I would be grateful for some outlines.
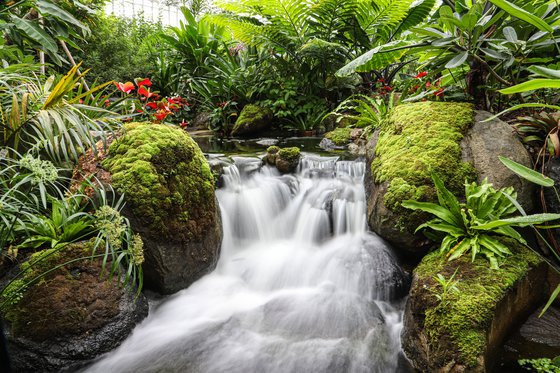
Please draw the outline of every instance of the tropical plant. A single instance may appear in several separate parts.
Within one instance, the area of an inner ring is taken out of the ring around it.
[[[337,124],[343,119],[348,119],[353,122],[353,126],[358,128],[369,127],[377,128],[388,116],[393,107],[399,103],[399,99],[396,99],[394,94],[388,95],[388,100],[381,99],[360,94],[356,94],[351,96],[347,99],[340,103],[338,107],[328,115],[335,115]]]
[[[531,116],[518,117],[513,126],[517,134],[522,139],[524,143],[535,146],[539,149],[538,154],[543,157],[547,155],[554,157],[560,157],[560,140],[558,131],[560,127],[560,113],[555,113],[541,112]]]
[[[447,279],[443,275],[439,273],[433,277],[434,279],[439,285],[442,288],[440,289],[433,290],[437,299],[443,304],[448,303],[448,298],[451,293],[459,293],[459,290],[457,286],[458,280],[455,280],[455,277],[458,271],[458,267],[453,274]]]
[[[509,169],[521,177],[543,188],[552,188],[560,204],[560,196],[555,186],[555,181],[539,172],[526,167],[510,159],[503,157],[499,157],[500,161]],[[545,225],[547,226],[532,226],[535,232],[541,240],[548,248],[556,260],[556,266],[551,265],[551,268],[557,272],[560,273],[557,267],[560,265],[560,248],[551,244],[540,232],[538,228],[549,229],[558,228],[558,225],[552,226]],[[555,289],[552,293],[547,303],[541,312],[541,316],[550,307],[553,302],[560,294],[560,285]],[[516,206],[519,212],[525,217],[527,216],[522,207],[517,204]]]
[[[495,94],[495,86],[499,88],[515,84],[526,72],[525,66],[536,61],[552,62],[556,53],[555,31],[550,25],[557,21],[560,14],[554,5],[547,1],[515,1],[517,5],[503,0],[445,1],[428,25],[412,29],[415,35],[420,35],[420,38],[403,38],[376,47],[345,66],[339,73],[363,72],[384,67],[408,59],[419,59],[418,63],[431,66],[432,75],[451,75],[457,84],[464,84],[466,91],[483,107],[492,108],[500,97]]]
[[[437,175],[432,174],[432,179],[434,183],[439,204],[409,200],[402,203],[403,207],[414,210],[421,210],[437,217],[419,226],[416,231],[428,229],[427,236],[441,242],[439,251],[451,261],[469,252],[474,260],[479,253],[488,259],[492,268],[497,268],[499,264],[499,259],[511,254],[509,248],[500,241],[499,237],[509,237],[524,245],[527,241],[512,227],[523,227],[560,219],[560,214],[538,214],[526,216],[513,216],[517,210],[516,193],[512,187],[496,190],[486,180],[481,185],[465,183],[465,190],[466,202],[462,203],[447,189]]]
[[[540,373],[560,373],[560,356],[553,359],[546,358],[532,359],[521,359],[518,361],[519,365],[530,371]]]
[[[208,17],[210,21],[230,29],[236,38],[246,44],[260,47],[274,52],[271,63],[286,76],[294,76],[302,85],[303,93],[333,98],[344,88],[357,84],[350,79],[335,75],[336,71],[346,64],[347,59],[355,57],[376,45],[389,42],[426,18],[435,4],[435,0],[424,0],[415,2],[411,0],[379,0],[375,1],[355,0],[315,0],[308,2],[289,0],[275,0],[267,1],[245,0],[240,2],[224,1],[215,4],[227,12],[223,14],[213,14]],[[376,66],[369,66],[364,71],[374,70]],[[386,68],[385,64],[379,68]]]
[[[75,59],[82,62],[83,66],[91,69],[86,78],[90,83],[112,81],[130,81],[137,77],[146,77],[153,78],[156,71],[156,66],[153,61],[159,54],[162,44],[157,35],[165,30],[160,23],[152,23],[145,20],[142,16],[131,18],[121,18],[110,15],[103,15],[102,11],[97,13],[95,18],[91,24],[91,34],[76,42],[75,46],[71,49]]]
[[[88,106],[80,103],[81,99],[90,95],[108,85],[109,83],[103,84],[70,99],[68,97],[78,84],[82,75],[78,73],[78,66],[74,66],[65,76],[57,79],[53,75],[45,81],[38,77],[25,75],[27,70],[0,69],[0,137],[3,145],[19,152],[24,152],[31,149],[45,153],[50,159],[59,163],[76,159],[89,148],[95,149],[95,144],[99,139],[103,139],[106,132],[111,132],[114,124],[111,119],[114,114],[101,108]],[[92,119],[84,111],[92,111],[101,114],[98,118]]]
[[[22,0],[12,2],[12,4],[0,10],[0,31],[4,39],[12,45],[16,45],[24,54],[34,54],[37,49],[47,55],[54,64],[59,65],[70,62],[69,52],[66,43],[75,46],[74,42],[81,39],[90,33],[90,28],[74,15],[81,10],[93,11],[79,1]]]
[[[104,272],[106,263],[110,262],[109,275],[123,276],[125,282],[134,281],[142,285],[142,271],[140,266],[143,260],[141,237],[133,234],[128,221],[118,213],[124,205],[124,196],[117,200],[112,189],[107,190],[88,180],[76,191],[70,191],[58,173],[63,171],[48,161],[43,161],[28,154],[21,157],[12,151],[16,158],[7,158],[5,151],[0,161],[2,168],[0,175],[0,217],[2,224],[0,231],[0,256],[4,259],[7,255],[15,257],[19,251],[27,251],[39,249],[47,250],[48,255],[41,255],[10,281],[0,292],[2,299],[0,308],[7,303],[13,302],[21,290],[38,281],[45,275],[56,268],[35,273],[34,268],[39,266],[52,255],[64,250],[68,243],[92,239],[92,252],[83,258],[102,258]],[[94,191],[91,197],[84,195],[83,190],[87,187]],[[27,271],[32,271],[33,277],[26,276]]]

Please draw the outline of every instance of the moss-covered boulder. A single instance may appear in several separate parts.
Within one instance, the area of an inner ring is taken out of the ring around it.
[[[280,151],[280,147],[274,145],[267,148],[267,152],[265,158],[266,163],[270,164],[271,165],[275,165],[278,152]]]
[[[508,239],[503,241],[510,246],[515,255],[505,259],[498,269],[490,269],[489,263],[486,259],[479,257],[472,263],[469,255],[450,262],[436,252],[427,255],[415,270],[410,295],[405,308],[404,327],[402,338],[403,347],[409,359],[418,370],[424,372],[482,372],[491,371],[496,359],[496,354],[509,332],[529,315],[542,298],[547,266],[536,254]],[[455,273],[455,289],[444,292],[443,287],[435,278],[440,273],[448,282]]]
[[[275,164],[278,170],[283,174],[287,173],[291,173],[295,171],[298,167],[301,156],[300,149],[296,147],[291,147],[278,150],[275,160]]]
[[[9,285],[4,293],[2,312],[7,322],[9,350],[15,372],[35,372],[56,371],[67,369],[72,371],[98,356],[115,348],[149,312],[147,302],[142,294],[136,295],[136,291],[131,286],[123,287],[118,277],[108,278],[107,270],[102,277],[102,260],[78,259],[91,255],[92,243],[78,243],[68,245],[59,251],[48,249],[34,254],[17,269],[24,271],[24,277],[16,280]],[[46,271],[69,261],[74,261],[47,274],[38,282],[22,291],[17,290],[23,285]],[[40,261],[34,267],[28,264]]]
[[[521,163],[529,165],[530,160],[526,150],[505,122],[497,121],[483,124],[484,114],[475,112],[471,104],[465,103],[422,102],[396,106],[389,117],[369,140],[367,147],[367,157],[369,164],[365,181],[368,203],[368,220],[370,228],[392,244],[400,253],[420,258],[432,244],[422,234],[413,234],[417,226],[426,221],[431,216],[405,209],[401,205],[402,200],[436,201],[435,191],[431,179],[431,172],[437,173],[452,192],[460,197],[464,192],[464,182],[488,178],[496,188],[513,185],[517,187],[524,204],[530,197],[531,186],[501,165],[498,156],[507,156]]]
[[[219,255],[222,233],[219,209],[214,190],[214,178],[207,162],[199,148],[186,132],[169,126],[145,123],[133,123],[125,125],[123,134],[111,143],[102,165],[111,175],[111,183],[118,192],[124,193],[127,204],[124,213],[129,219],[134,230],[141,235],[145,243],[144,277],[146,287],[166,294],[175,292],[188,286],[214,268]]]
[[[244,107],[235,123],[231,133],[234,136],[243,136],[255,134],[269,127],[273,117],[273,113],[270,109],[261,107],[256,105],[249,104]]]
[[[337,146],[345,146],[349,144],[353,140],[352,135],[354,128],[344,127],[346,128],[338,128],[332,131],[325,134],[324,138],[330,140]]]

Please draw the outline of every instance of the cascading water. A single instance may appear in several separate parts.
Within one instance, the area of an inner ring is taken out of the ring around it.
[[[366,212],[363,182],[365,163],[360,161],[339,161],[335,158],[306,156],[301,160],[298,174],[281,176],[274,168],[263,165],[258,158],[235,158],[235,164],[224,169],[224,187],[218,191],[224,230],[221,258],[215,271],[152,308],[148,317],[121,346],[88,368],[87,372],[386,372],[397,372],[400,348],[401,313],[390,303],[404,284],[404,275],[383,241],[366,229]]]

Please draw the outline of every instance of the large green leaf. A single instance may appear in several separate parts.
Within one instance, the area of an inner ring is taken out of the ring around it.
[[[83,23],[76,19],[73,15],[49,1],[44,0],[40,0],[36,2],[40,13],[47,14],[53,16],[73,25],[77,26],[83,30],[90,30]]]
[[[462,65],[464,63],[465,63],[468,57],[468,51],[464,51],[459,53],[453,58],[445,65],[445,68],[450,69],[455,68]]]
[[[520,164],[510,159],[505,157],[499,156],[499,160],[509,169],[521,177],[531,182],[541,186],[548,187],[553,187],[555,183],[552,179],[538,172]]]
[[[55,40],[50,36],[34,22],[32,22],[22,18],[20,18],[12,14],[11,16],[11,20],[15,26],[26,34],[30,38],[39,44],[48,51],[55,53],[58,49],[58,47]]]
[[[435,186],[438,199],[438,202],[443,206],[447,208],[456,216],[460,216],[460,206],[459,202],[455,196],[447,189],[442,181],[437,174],[433,173],[431,176]]]
[[[553,32],[553,28],[543,20],[535,15],[523,9],[512,3],[505,0],[490,0],[493,4],[504,10],[511,15],[515,17],[525,21],[531,24],[541,30],[552,33]]]
[[[406,17],[399,26],[401,32],[409,29],[416,26],[424,21],[428,16],[431,12],[437,0],[422,0],[412,7]]]
[[[434,215],[447,223],[452,224],[457,226],[461,226],[461,223],[458,219],[451,211],[444,207],[437,204],[426,202],[422,202],[411,200],[407,200],[402,202],[402,206],[406,208],[416,210],[420,210]]]
[[[374,70],[382,69],[389,65],[400,61],[410,48],[424,46],[424,44],[420,44],[412,45],[408,43],[400,41],[396,41],[383,45],[377,47],[363,54],[338,70],[336,74],[338,76],[347,76],[357,72],[366,72]]]
[[[560,88],[560,79],[535,79],[507,88],[500,90],[499,92],[507,95],[526,92],[540,89],[544,89],[548,88],[555,89]]]
[[[560,220],[560,214],[543,213],[545,214],[537,214],[512,218],[496,220],[477,226],[472,226],[473,229],[480,230],[488,230],[499,227],[504,226],[514,226],[523,227],[531,225],[539,224],[550,221],[556,220]]]
[[[529,66],[528,70],[534,73],[548,78],[559,79],[560,79],[560,70],[551,69],[546,67],[540,66]]]

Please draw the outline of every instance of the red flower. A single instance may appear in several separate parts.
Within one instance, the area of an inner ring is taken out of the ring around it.
[[[111,100],[107,99],[104,101],[104,104],[107,108],[110,104],[110,101]]]
[[[160,121],[166,118],[169,114],[169,112],[163,109],[162,110],[158,110],[155,115],[155,118],[159,121]]]
[[[141,80],[137,82],[137,84],[139,87],[144,86],[150,87],[152,86],[152,82],[147,78],[142,80]]]
[[[138,108],[137,111],[139,113],[143,113],[144,112],[142,108]]]
[[[189,122],[188,122],[183,119],[180,124],[180,125],[182,128],[186,128],[188,126]]]
[[[169,104],[174,105],[176,105],[180,107],[182,104],[182,100],[179,98],[168,98],[167,100]]]
[[[442,88],[438,89],[437,91],[435,91],[434,95],[437,97],[443,97],[444,93],[444,89]]]
[[[138,90],[138,94],[143,96],[147,98],[150,98],[156,96],[156,94],[152,92],[150,92],[150,90],[145,88],[144,86],[140,86]]]
[[[151,109],[155,109],[153,110],[157,109],[157,103],[155,102],[150,102],[146,104],[146,108],[147,107]]]
[[[426,71],[425,71],[418,73],[415,77],[415,79],[420,79],[428,75],[428,72]]]
[[[431,86],[431,84],[429,80],[427,83],[426,81],[426,88],[430,88]]]
[[[134,83],[130,82],[123,83],[117,82],[114,83],[119,90],[127,94],[128,94],[136,89],[135,88]]]
[[[84,102],[83,98],[82,100],[81,98],[79,101],[80,104],[83,104]]]

